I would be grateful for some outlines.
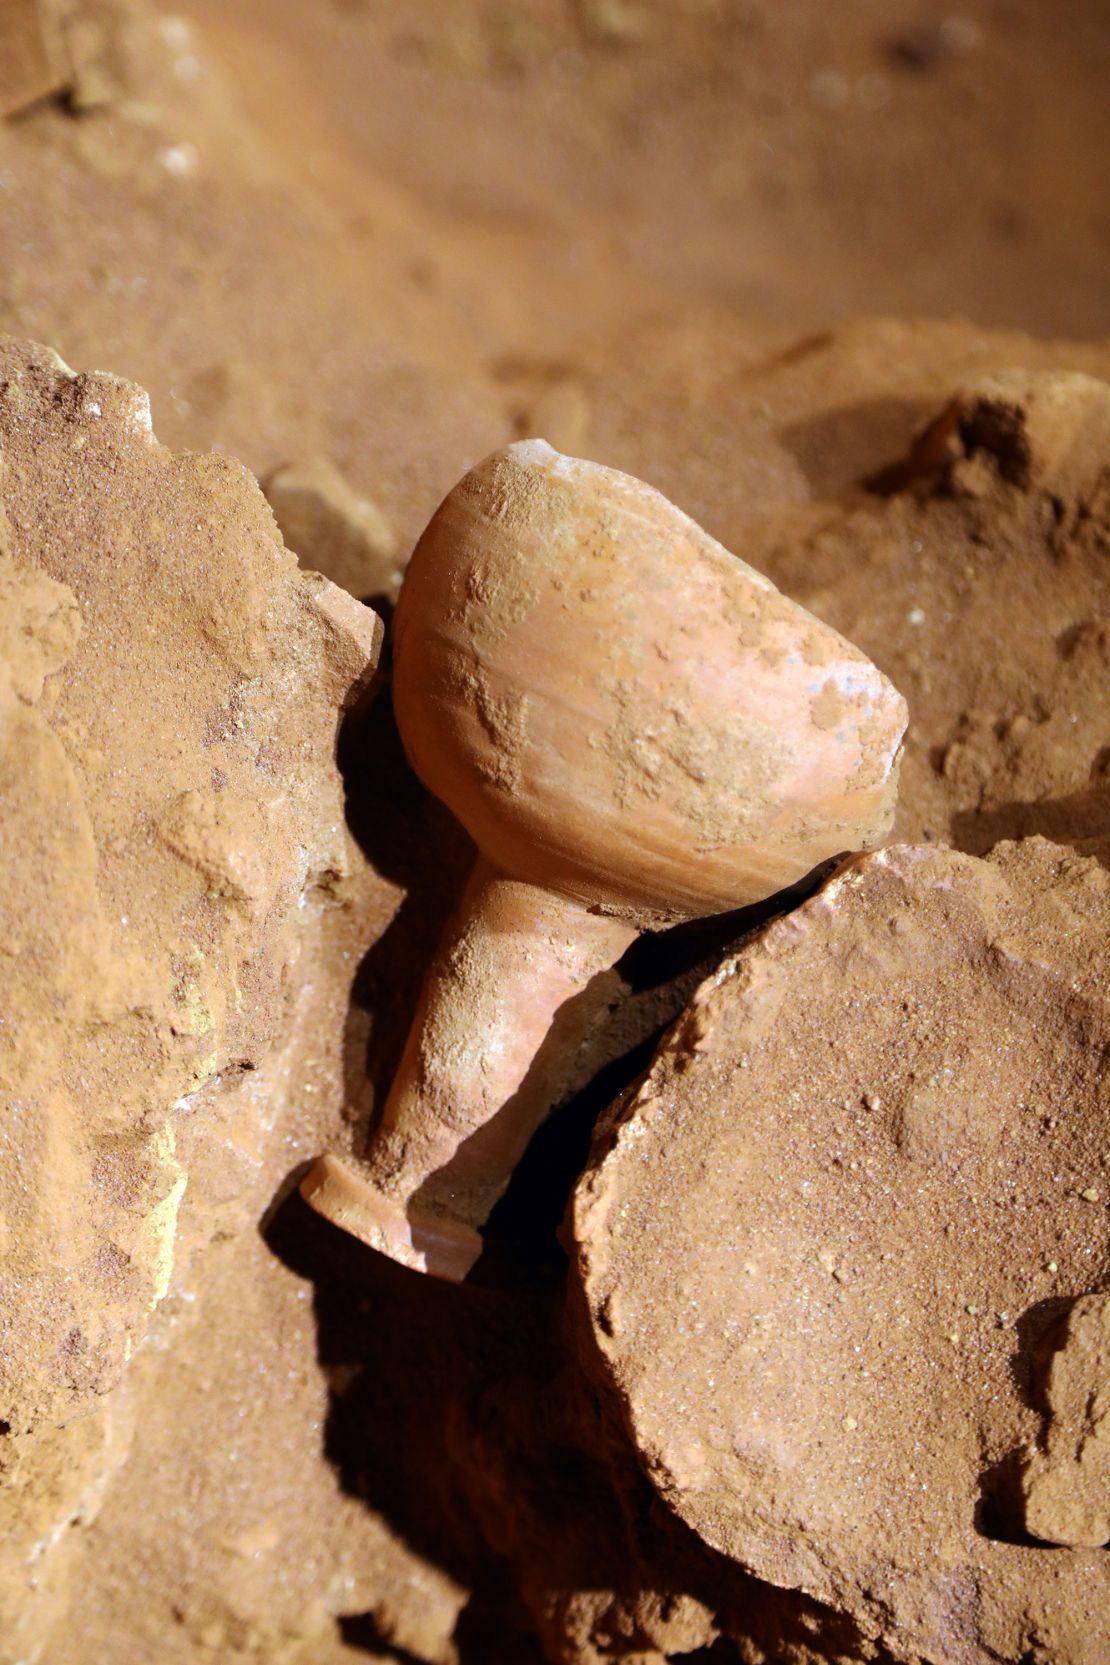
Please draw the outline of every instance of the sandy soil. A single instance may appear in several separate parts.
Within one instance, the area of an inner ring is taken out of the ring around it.
[[[527,433],[643,476],[874,658],[911,705],[897,836],[959,849],[971,916],[996,883],[982,857],[999,838],[1039,834],[1065,847],[1047,880],[1012,879],[1032,916],[1076,849],[1100,875],[1107,835],[1106,596],[1110,247],[1110,17],[1100,0],[978,0],[954,10],[920,1],[421,0],[193,0],[172,13],[139,0],[72,0],[70,87],[0,123],[0,331],[149,389],[161,460],[90,410],[96,392],[27,347],[6,345],[0,417],[0,708],[6,886],[2,1016],[21,1016],[20,1050],[3,1041],[5,1351],[2,1355],[0,1662],[328,1665],[371,1657],[433,1665],[708,1658],[762,1665],[918,1660],[1094,1665],[1104,1549],[1015,1550],[1043,1571],[994,1583],[974,1571],[977,1537],[960,1514],[957,1624],[879,1601],[819,1507],[806,1517],[836,1578],[785,1571],[766,1547],[766,1518],[719,1527],[742,1488],[726,1475],[725,1504],[658,1472],[650,1442],[618,1402],[589,1271],[572,1271],[555,1232],[589,1152],[591,1124],[643,1071],[662,1027],[755,921],[750,915],[646,939],[625,961],[603,1069],[541,1134],[500,1211],[473,1288],[444,1291],[380,1260],[313,1217],[291,1191],[316,1149],[357,1147],[396,1062],[422,970],[470,856],[466,840],[406,768],[386,686],[344,720],[349,691],[376,651],[371,614],[278,559],[278,532],[240,460],[262,480],[294,553],[388,615],[398,569],[447,487],[489,449]],[[1083,1157],[1093,1160],[1106,1106],[1080,1065]],[[660,1393],[685,1369],[665,1275]],[[1027,1405],[988,1424],[992,1459],[1036,1424]],[[1068,1047],[1092,1047],[1101,1033],[1067,1009]],[[974,945],[957,970],[968,1003],[982,984]]]

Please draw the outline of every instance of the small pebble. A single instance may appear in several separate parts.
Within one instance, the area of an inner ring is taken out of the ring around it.
[[[195,172],[199,161],[199,154],[195,145],[185,142],[180,144],[161,148],[157,153],[157,160],[166,171],[175,177],[184,178]]]

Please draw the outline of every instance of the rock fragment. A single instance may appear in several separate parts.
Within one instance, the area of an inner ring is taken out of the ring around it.
[[[1056,1350],[1048,1367],[1045,1394],[1048,1422],[1044,1443],[1031,1455],[1022,1477],[1026,1527],[1033,1536],[1053,1544],[1099,1548],[1110,1543],[1110,1295],[1103,1293],[1078,1299],[1062,1319]]]
[[[356,492],[328,457],[317,455],[287,465],[272,473],[264,487],[287,546],[296,552],[304,565],[318,570],[333,582],[359,598],[378,596],[395,601],[401,578],[396,539],[384,515],[370,497]]]
[[[387,915],[393,893],[373,877],[347,830],[334,746],[345,708],[367,689],[381,641],[381,624],[368,609],[295,563],[252,476],[230,458],[172,453],[154,440],[145,394],[111,375],[75,375],[49,350],[0,336],[0,1307],[0,1413],[19,1460],[0,1464],[0,1634],[21,1658],[45,1640],[64,1562],[77,1552],[67,1522],[94,1520],[129,1453],[135,1406],[127,1397],[132,1366],[197,1255],[228,1222],[252,1228],[293,1161],[281,1120],[295,1091],[297,1126],[339,1108],[351,948],[318,963],[323,936],[350,927],[355,943]],[[266,1083],[265,1100],[245,1094],[235,1115],[228,1096],[240,1082]],[[34,1599],[26,1591],[29,1558],[35,1567]]]
[[[901,846],[851,862],[815,898],[769,928],[705,983],[662,1047],[648,1075],[602,1131],[573,1208],[577,1276],[591,1319],[596,1371],[619,1398],[644,1471],[670,1507],[737,1568],[826,1603],[897,1660],[1022,1658],[1022,1648],[990,1629],[1000,1613],[1026,1637],[1053,1623],[1060,1562],[1024,1544],[1011,1455],[1040,1428],[1027,1392],[1035,1353],[1062,1302],[1089,1294],[1110,1249],[1107,1218],[1080,1195],[1105,1154],[1106,1101],[1098,1060],[1109,1037],[1101,991],[1109,971],[1110,875],[1097,863],[1035,838],[982,861],[945,851]],[[1055,1665],[1096,1665],[1110,1647],[1110,1565],[1069,1550],[1068,1578],[1094,1622],[1051,1654]],[[1065,1390],[1072,1410],[1095,1345],[1087,1339]]]

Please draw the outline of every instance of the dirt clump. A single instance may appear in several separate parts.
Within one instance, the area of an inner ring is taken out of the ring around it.
[[[254,1224],[291,1168],[308,1157],[343,1104],[343,1039],[353,955],[367,934],[384,928],[397,894],[367,867],[346,827],[334,751],[341,718],[369,689],[382,639],[376,615],[319,576],[298,570],[251,475],[228,458],[173,454],[154,440],[145,394],[111,375],[74,375],[48,351],[6,338],[0,345],[0,759],[5,814],[0,1067],[4,1104],[2,1448],[4,1543],[0,1630],[14,1657],[35,1657],[66,1633],[86,1554],[102,1566],[109,1597],[111,1557],[128,1542],[150,1566],[149,1512],[175,1464],[186,1508],[175,1556],[216,1557],[229,1574],[239,1555],[269,1557],[285,1539],[259,1477],[245,1495],[229,1480],[212,1509],[233,1549],[198,1528],[198,1511],[221,1469],[199,1452],[239,1454],[253,1396],[253,1342],[232,1366],[252,1306],[293,1384],[286,1465],[309,1464],[296,1511],[307,1522],[313,1476],[326,1483],[317,1511],[361,1547],[335,1551],[378,1566],[388,1587],[388,1541],[362,1511],[343,1510],[315,1456],[321,1385],[294,1366],[299,1289],[255,1240]],[[291,1615],[275,1607],[269,1575],[245,1616],[246,1585],[219,1579],[180,1622],[194,1649],[203,1633],[254,1634],[274,1649],[333,1628],[349,1592],[307,1571]],[[196,1468],[188,1478],[181,1414],[195,1404]],[[134,1646],[147,1623],[166,1630],[171,1609],[154,1601],[143,1608]],[[208,1286],[198,1268],[213,1241],[225,1243]],[[93,1526],[105,1503],[119,1524],[100,1541]]]
[[[1022,1478],[1026,1528],[1036,1537],[1051,1543],[1102,1548],[1110,1541],[1110,1452],[1108,1446],[1107,1394],[1110,1389],[1110,1296],[1099,1294],[1078,1299],[1062,1320],[1043,1386],[1047,1423],[1042,1441],[1031,1455]],[[1097,1187],[1089,1187],[1085,1199],[1098,1201]]]
[[[893,1658],[981,1662],[1044,1647],[1057,1663],[1101,1660],[1109,1645],[1106,1557],[1066,1550],[1073,1609],[1089,1616],[1084,1634],[1054,1628],[1061,1561],[1024,1538],[1041,1499],[1049,1522],[1067,1484],[1056,1439],[1084,1447],[1075,1412],[1084,1394],[1101,1392],[1100,1291],[1107,1274],[1105,1087],[1098,1064],[1110,880],[1100,863],[1036,839],[999,847],[988,860],[899,845],[852,862],[812,900],[764,932],[705,983],[606,1132],[574,1205],[577,1266],[603,1380],[617,1393],[644,1471],[665,1500],[707,1543],[747,1571],[842,1611]],[[1041,1428],[1032,1388],[1033,1356],[1056,1318],[1078,1301],[1048,1389],[1056,1433],[1023,1510],[1017,1459]],[[1082,1481],[1100,1485],[1096,1408]]]
[[[304,564],[323,572],[331,581],[360,598],[381,597],[390,604],[396,600],[402,574],[397,558],[397,541],[387,521],[371,498],[356,493],[327,456],[315,456],[285,465],[270,475],[265,483],[266,495],[288,547],[298,554]]]

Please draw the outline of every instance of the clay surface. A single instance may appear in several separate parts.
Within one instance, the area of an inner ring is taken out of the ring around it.
[[[857,648],[776,590],[763,573],[718,544],[656,489],[628,475],[563,455],[537,439],[494,453],[464,478],[437,511],[414,552],[395,623],[395,680],[398,726],[418,775],[454,810],[489,861],[509,875],[594,908],[657,925],[749,905],[797,882],[828,858],[881,841],[892,820],[906,704]]]
[[[371,1144],[361,1208],[357,1171],[330,1155],[306,1177],[301,1194],[319,1211],[406,1265],[460,1280],[480,1254],[477,1236],[541,1120],[561,1099],[613,990],[612,968],[644,925],[765,902],[834,856],[878,844],[891,827],[906,704],[856,648],[777,592],[767,579],[716,543],[650,485],[531,440],[497,452],[462,478],[436,513],[409,561],[394,628],[394,707],[408,756],[425,785],[452,808],[479,846],[479,861],[429,971],[401,1062]]]

